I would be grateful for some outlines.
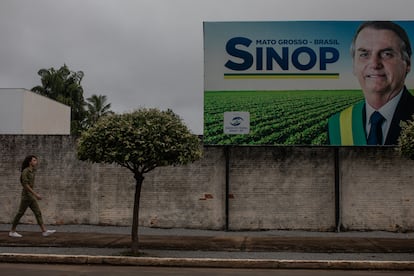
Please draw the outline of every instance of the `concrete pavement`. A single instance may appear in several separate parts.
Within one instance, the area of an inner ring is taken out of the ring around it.
[[[50,237],[42,237],[34,225],[19,225],[23,238],[8,238],[9,225],[0,225],[0,262],[39,262],[56,263],[138,265],[189,266],[269,268],[367,269],[406,270],[414,270],[414,234],[379,232],[350,232],[338,233],[295,231],[256,231],[234,232],[181,229],[166,229],[140,228],[140,247],[144,257],[130,257],[120,256],[120,253],[128,250],[130,246],[130,227],[87,226],[83,225],[61,226],[52,227],[58,232]],[[88,252],[98,251],[111,248],[111,253],[102,255]],[[71,254],[71,249],[82,248],[86,254]],[[44,249],[53,250],[45,255]]]

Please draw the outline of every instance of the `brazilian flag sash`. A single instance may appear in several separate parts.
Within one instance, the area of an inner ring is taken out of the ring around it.
[[[330,118],[328,123],[329,129],[329,139],[331,145],[367,145],[367,142],[365,133],[365,129],[362,118],[362,114],[364,109],[364,100],[334,115]]]

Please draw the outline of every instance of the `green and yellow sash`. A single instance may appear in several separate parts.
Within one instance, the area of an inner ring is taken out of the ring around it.
[[[367,145],[367,142],[365,132],[365,128],[363,122],[362,115],[364,107],[364,100],[334,115],[330,118],[328,123],[329,129],[329,139],[331,145]]]

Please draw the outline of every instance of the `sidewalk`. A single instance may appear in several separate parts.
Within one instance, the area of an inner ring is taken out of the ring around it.
[[[414,270],[414,233],[362,232],[345,232],[341,233],[297,231],[252,231],[234,232],[180,229],[158,229],[140,227],[139,232],[140,249],[144,256],[137,258],[119,256],[130,248],[130,227],[120,227],[76,225],[49,227],[58,230],[56,234],[46,238],[41,236],[37,226],[29,225],[19,225],[18,229],[24,238],[8,238],[9,225],[0,225],[0,262],[31,262],[92,263],[148,265],[238,267],[283,268],[293,267],[297,268],[354,269],[407,269]]]

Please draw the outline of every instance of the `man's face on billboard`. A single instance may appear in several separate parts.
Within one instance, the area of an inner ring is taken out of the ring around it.
[[[405,78],[410,69],[410,65],[403,59],[401,51],[401,40],[392,30],[379,30],[371,28],[364,28],[358,35],[355,42],[355,54],[353,58],[353,73],[358,79],[365,96],[372,94],[394,95],[400,91],[403,87]]]

